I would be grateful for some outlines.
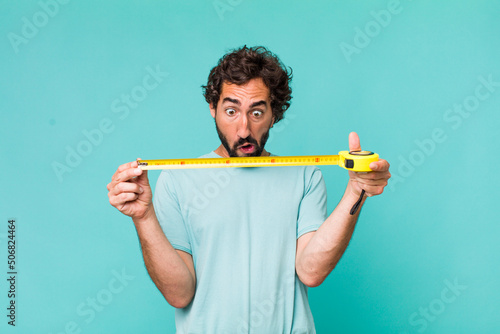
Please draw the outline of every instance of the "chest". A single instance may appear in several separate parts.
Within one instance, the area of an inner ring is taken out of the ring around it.
[[[182,189],[179,201],[184,219],[193,237],[197,239],[204,237],[211,238],[221,233],[233,236],[249,236],[258,235],[263,233],[274,235],[284,234],[295,235],[296,223],[301,200],[304,193],[304,183],[301,177],[277,167],[264,169],[260,168],[217,169],[202,173],[191,173],[188,187]]]

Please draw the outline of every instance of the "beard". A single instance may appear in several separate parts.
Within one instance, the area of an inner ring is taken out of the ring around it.
[[[246,138],[241,138],[231,147],[226,137],[221,131],[218,126],[216,120],[215,123],[217,132],[222,144],[228,153],[230,157],[239,157],[237,151],[239,146],[246,144],[254,144],[255,148],[254,152],[247,154],[243,154],[243,156],[261,156],[265,145],[269,137],[270,128],[262,135],[259,142],[257,140],[250,136]]]

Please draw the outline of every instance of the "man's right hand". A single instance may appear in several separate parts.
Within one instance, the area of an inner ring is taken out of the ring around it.
[[[135,220],[143,218],[155,212],[152,203],[152,193],[146,170],[141,170],[138,166],[137,160],[120,166],[112,177],[112,181],[107,185],[109,201],[112,206],[116,207],[119,211]]]

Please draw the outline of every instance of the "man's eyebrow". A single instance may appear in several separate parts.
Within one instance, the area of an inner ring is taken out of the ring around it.
[[[267,105],[265,101],[263,100],[255,102],[250,105],[250,108],[254,108],[254,107],[262,105],[266,106]]]
[[[222,102],[223,103],[228,102],[233,103],[240,106],[241,104],[241,103],[238,99],[234,99],[229,97],[225,97]],[[254,107],[263,105],[265,106],[267,105],[266,101],[262,100],[255,102],[250,105],[250,108],[254,108]]]
[[[241,105],[240,101],[236,99],[228,98],[230,97],[226,97],[223,99],[223,103],[225,102],[229,102],[239,105]]]

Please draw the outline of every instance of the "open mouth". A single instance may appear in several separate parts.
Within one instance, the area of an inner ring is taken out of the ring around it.
[[[254,147],[256,147],[252,144],[248,144],[240,146],[240,149],[245,153],[252,153],[254,151]]]

